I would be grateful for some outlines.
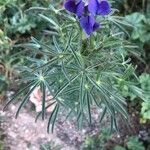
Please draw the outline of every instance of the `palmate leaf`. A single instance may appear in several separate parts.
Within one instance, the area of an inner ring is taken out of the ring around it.
[[[87,77],[91,83],[92,83],[95,88],[99,90],[100,94],[101,95],[102,95],[108,99],[109,99],[109,93],[107,91],[103,90],[103,88],[95,82],[92,78],[87,75]]]
[[[87,75],[87,77],[89,80],[93,85],[99,92],[99,94],[102,100],[102,102],[105,106],[102,117],[100,120],[101,122],[103,118],[106,113],[105,111],[106,107],[108,111],[111,115],[111,117],[116,118],[115,115],[115,111],[116,111],[122,114],[122,116],[126,118],[127,120],[128,116],[128,115],[124,107],[123,108],[124,102],[122,98],[120,98],[119,94],[118,96],[114,94],[114,93],[107,89],[110,89],[101,85],[104,83],[100,83],[99,86],[92,78]],[[95,96],[92,96],[94,94],[89,94],[93,97],[92,98]],[[111,121],[114,125],[114,119],[113,122]],[[97,104],[98,106],[100,105],[98,104]],[[94,101],[96,101],[95,99]]]
[[[63,92],[66,88],[80,76],[80,74],[77,75],[72,78],[71,78],[69,82],[64,83],[64,86],[63,84],[55,94],[53,98],[53,99],[57,98],[57,96]]]
[[[19,109],[27,102],[30,92],[32,92],[34,86],[38,81],[42,94],[42,110],[37,114],[36,121],[40,116],[44,120],[46,110],[51,106],[55,107],[49,116],[47,130],[48,132],[53,131],[57,116],[62,106],[70,111],[66,118],[76,115],[78,125],[80,129],[84,122],[83,119],[90,123],[92,122],[91,109],[93,105],[102,110],[100,114],[100,123],[103,119],[107,115],[111,122],[111,129],[117,129],[117,122],[118,114],[121,114],[121,117],[127,120],[127,113],[125,107],[125,100],[120,96],[120,92],[116,85],[116,80],[122,78],[128,79],[129,75],[133,74],[135,70],[131,68],[127,68],[130,62],[129,60],[125,60],[126,56],[122,56],[126,53],[124,44],[129,44],[125,38],[124,40],[124,33],[127,29],[123,28],[128,25],[126,22],[122,22],[123,18],[111,17],[111,15],[105,18],[105,22],[107,18],[109,20],[103,24],[104,26],[101,30],[97,31],[88,37],[83,34],[76,18],[67,13],[63,10],[56,9],[52,7],[49,9],[41,8],[42,12],[39,16],[48,23],[44,27],[47,34],[45,35],[39,40],[33,37],[31,39],[31,43],[25,44],[22,47],[30,49],[31,58],[27,59],[27,65],[32,69],[26,68],[24,72],[25,79],[30,81],[29,86],[25,87],[23,91],[24,93],[28,91],[23,100]],[[48,100],[46,99],[47,92],[54,97]],[[103,17],[98,17],[99,21],[103,20]],[[105,24],[111,22],[112,26],[107,25]],[[16,98],[14,98],[7,104],[9,104]],[[40,10],[40,8],[35,8],[35,10]],[[136,88],[136,92],[141,93]],[[119,31],[120,28],[124,32]],[[51,100],[54,100],[50,104]],[[38,57],[40,53],[40,58]]]

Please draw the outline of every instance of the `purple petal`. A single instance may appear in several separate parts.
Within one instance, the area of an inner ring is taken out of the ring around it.
[[[100,28],[100,24],[96,22],[95,23],[93,27],[93,31],[94,31]]]
[[[78,17],[81,17],[84,11],[84,2],[81,1],[83,0],[80,0],[77,5],[76,8],[76,12],[75,12]]]
[[[85,16],[87,17],[82,17],[80,20],[80,24],[81,26],[88,35],[90,35],[93,31],[93,27],[95,23],[95,20],[93,16]]]
[[[98,7],[99,5],[98,0],[89,0],[88,9],[91,14],[95,15],[97,13]]]
[[[76,5],[75,0],[67,0],[64,5],[65,9],[73,13],[77,12],[76,11]]]
[[[106,1],[108,0],[102,0],[99,4],[97,12],[97,14],[101,15],[105,16],[103,15],[107,15],[111,12],[111,8],[109,2]]]

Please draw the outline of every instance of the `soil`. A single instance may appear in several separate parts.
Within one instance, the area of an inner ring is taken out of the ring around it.
[[[87,135],[95,135],[100,132],[100,129],[98,120],[99,114],[101,110],[97,110],[94,106],[92,109],[92,114],[93,122],[90,126],[88,123],[85,123],[84,128],[79,130],[77,128],[76,122],[76,118],[73,118],[69,120],[65,121],[64,121],[66,118],[65,114],[64,116],[66,110],[62,110],[59,115],[55,126],[54,133],[47,133],[47,126],[48,114],[45,120],[40,119],[35,123],[36,112],[32,110],[34,108],[33,107],[30,102],[26,107],[22,108],[17,119],[15,119],[15,114],[20,103],[19,101],[18,103],[14,104],[10,104],[6,111],[1,110],[4,106],[0,105],[0,116],[4,119],[1,124],[1,128],[3,129],[3,133],[6,137],[3,139],[5,147],[4,150],[40,150],[40,145],[44,144],[45,143],[51,142],[51,141],[55,143],[55,145],[59,145],[61,146],[61,150],[79,150],[84,140]],[[11,94],[9,92],[8,96],[9,98]]]
[[[15,119],[15,114],[20,102],[9,105],[8,109],[4,113],[2,110],[3,105],[0,105],[0,116],[5,119],[1,122],[1,127],[3,131],[3,139],[5,148],[1,150],[41,150],[39,146],[49,142],[55,143],[51,147],[52,150],[60,150],[54,148],[54,145],[59,145],[61,148],[61,150],[81,150],[81,146],[85,139],[88,135],[93,136],[97,136],[100,132],[100,128],[106,127],[106,124],[109,124],[107,117],[99,127],[99,115],[102,110],[98,110],[94,107],[91,109],[93,121],[91,125],[84,123],[84,127],[78,131],[77,127],[76,120],[77,119],[73,118],[65,121],[66,116],[63,114],[66,114],[66,110],[62,110],[59,115],[55,125],[54,133],[47,133],[47,122],[49,114],[48,113],[45,120],[40,119],[35,123],[36,112],[33,111],[33,107],[30,103],[25,106],[21,111],[17,119]],[[150,123],[144,124],[140,123],[139,105],[133,104],[128,103],[128,109],[130,117],[130,123],[127,127],[118,115],[119,131],[119,135],[115,133],[111,136],[105,144],[105,150],[111,150],[117,144],[124,145],[125,140],[130,136],[134,135],[139,136],[140,140],[144,142],[145,146],[149,149],[149,145],[146,143],[148,135],[148,130],[150,127]],[[11,93],[6,97],[10,97]]]
[[[40,145],[47,142],[54,141],[56,145],[60,145],[63,147],[62,150],[75,150],[75,147],[71,146],[68,147],[63,141],[56,136],[56,133],[51,134],[53,133],[48,134],[46,131],[46,127],[47,123],[46,121],[39,120],[36,124],[35,121],[35,116],[34,114],[30,112],[30,113],[25,109],[22,110],[18,118],[16,120],[14,116],[16,112],[17,106],[12,104],[9,107],[9,111],[5,112],[0,111],[0,115],[3,116],[5,116],[5,119],[1,125],[1,127],[3,130],[6,137],[4,139],[5,147],[6,145],[5,150],[38,150],[40,149]]]

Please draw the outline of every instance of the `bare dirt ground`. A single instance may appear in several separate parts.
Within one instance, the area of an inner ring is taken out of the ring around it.
[[[64,122],[65,118],[65,113],[64,111],[60,112],[59,116],[56,122],[55,128],[53,134],[51,133],[48,134],[46,130],[47,128],[47,118],[43,121],[44,120],[40,119],[35,123],[36,112],[35,111],[31,111],[31,108],[26,107],[22,109],[17,119],[15,119],[15,114],[19,105],[19,103],[15,104],[13,104],[9,105],[9,106],[5,112],[3,112],[1,104],[0,107],[0,114],[4,119],[5,120],[1,123],[1,127],[4,132],[5,138],[4,137],[4,141],[6,148],[3,150],[41,150],[39,145],[52,141],[57,145],[60,145],[60,149],[63,150],[80,150],[81,146],[87,135],[93,135],[98,133],[99,132],[98,113],[96,109],[94,107],[92,110],[93,114],[92,119],[93,117],[93,123],[90,127],[88,123],[80,130],[77,129],[76,119],[72,117],[72,120],[68,120]],[[52,150],[56,150],[53,147]]]
[[[46,130],[47,122],[47,120],[44,121],[40,120],[39,119],[37,123],[35,123],[35,115],[31,112],[29,112],[25,109],[22,110],[17,119],[15,119],[14,115],[15,115],[17,107],[16,105],[11,104],[8,109],[7,111],[3,112],[1,108],[0,113],[1,116],[4,116],[4,121],[1,125],[1,127],[3,130],[6,137],[5,136],[4,142],[6,147],[5,150],[40,150],[40,145],[47,142],[51,141],[55,142],[55,144],[61,145],[62,149],[63,150],[75,150],[77,149],[73,146],[68,145],[64,143],[61,139],[57,137],[56,133],[51,134],[53,133],[48,134]]]

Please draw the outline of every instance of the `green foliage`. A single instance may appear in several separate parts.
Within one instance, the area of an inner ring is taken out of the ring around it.
[[[95,136],[87,136],[82,146],[82,150],[104,150],[104,145],[109,138],[110,136],[109,130],[107,129],[103,129],[100,134],[99,134]]]
[[[49,142],[48,142],[44,144],[40,145],[40,150],[61,150],[62,147],[60,145],[56,145],[55,142],[51,141]]]
[[[114,150],[125,150],[127,149],[121,146],[117,145],[118,146],[115,146]]]
[[[121,146],[117,145],[115,146],[114,150],[145,150],[143,143],[139,141],[138,137],[134,136],[132,136],[128,138],[126,145],[126,147]]]
[[[31,7],[36,7],[36,8],[40,6],[47,6],[49,5],[49,1],[42,1],[42,2],[34,0],[32,2],[30,1],[19,0],[21,1],[14,0],[12,1],[9,0],[5,0],[7,1],[2,1],[0,4],[0,25],[5,32],[7,32],[7,34],[15,34],[15,37],[18,33],[21,34],[33,32],[31,31],[36,28],[38,23],[38,28],[40,28],[39,20],[36,18],[34,13],[31,13],[27,10]]]
[[[144,91],[145,90],[141,89],[139,80],[135,73],[134,74],[135,70],[134,67],[130,65],[130,67],[129,65],[125,72],[125,75],[121,77],[123,78],[118,78],[116,86],[120,89],[123,96],[125,97],[129,97],[131,101],[136,100],[138,98],[144,99],[145,95]]]
[[[0,150],[4,150],[4,147],[3,142],[0,141]]]
[[[111,139],[110,134],[109,136],[108,130],[104,129],[106,130],[102,130],[102,131],[99,135],[91,137],[90,136],[86,138],[82,148],[84,150],[105,150],[105,144],[106,144],[108,139]],[[118,145],[117,145],[113,148],[111,149],[116,150],[145,150],[143,143],[140,141],[139,140],[137,136],[132,136],[128,138],[127,141],[126,140],[124,146]]]
[[[141,88],[145,91],[145,98],[144,102],[142,102],[141,114],[142,114],[143,119],[150,119],[150,75],[148,74],[142,74],[139,78],[141,84]]]
[[[5,32],[1,30],[0,31],[0,45],[1,43],[0,52],[0,94],[1,92],[6,90],[8,85],[9,85],[10,80],[14,74],[14,70],[18,64],[20,64],[23,59],[23,57],[19,57],[21,56],[17,55],[17,53],[13,52],[13,48],[12,48],[14,44],[12,40],[11,42],[11,39],[7,37]]]
[[[150,93],[149,95],[150,91],[150,75],[145,73],[141,74],[137,80],[138,86],[139,87],[135,86],[135,82],[133,82],[129,81],[130,79],[128,81],[125,79],[118,79],[117,86],[122,90],[122,94],[126,97],[130,97],[131,102],[132,101],[136,101],[138,99],[143,100],[142,105],[141,103],[142,107],[141,110],[141,114],[144,120],[145,119],[150,119]]]
[[[127,145],[128,149],[131,150],[145,150],[145,149],[142,142],[139,141],[138,137],[130,137],[128,140]]]
[[[148,17],[147,19],[145,15],[144,17],[144,14],[136,12],[137,13],[133,13],[129,15],[125,16],[125,20],[133,26],[133,29],[131,34],[131,38],[134,40],[139,40],[144,43],[150,41],[150,20]]]
[[[142,89],[147,92],[147,96],[146,94],[147,100],[148,98],[150,95],[149,96],[150,88],[150,74],[144,73],[139,77],[139,81],[141,85],[141,87]]]
[[[43,36],[42,39],[36,39],[32,37],[32,41],[28,43],[16,45],[16,47],[22,47],[30,50],[32,54],[27,58],[28,62],[23,68],[21,66],[22,76],[28,83],[26,87],[14,96],[10,102],[8,102],[6,106],[15,99],[22,93],[26,93],[26,94],[17,112],[16,116],[18,116],[20,110],[28,101],[29,96],[36,87],[40,86],[43,93],[43,99],[42,112],[39,113],[37,119],[41,114],[43,119],[46,110],[49,106],[45,107],[45,91],[47,88],[56,101],[56,106],[49,118],[47,130],[54,129],[54,124],[61,107],[66,107],[66,109],[71,110],[70,114],[76,115],[79,128],[82,127],[83,119],[87,118],[91,124],[91,106],[96,105],[98,109],[103,109],[103,112],[101,116],[101,122],[105,115],[110,115],[111,126],[111,130],[117,130],[117,113],[120,113],[124,120],[127,120],[128,115],[124,106],[126,105],[125,100],[120,93],[120,87],[116,86],[116,82],[130,79],[130,77],[136,78],[134,71],[134,69],[130,63],[130,59],[126,60],[125,58],[126,54],[126,50],[132,50],[133,46],[129,42],[125,40],[126,31],[123,26],[128,24],[124,21],[124,18],[112,15],[107,17],[98,17],[98,21],[103,22],[103,28],[94,33],[91,37],[87,37],[82,33],[78,23],[75,17],[68,14],[62,9],[58,9],[51,5],[50,5],[48,9],[41,8],[43,10],[41,14],[38,8],[32,8],[29,10],[38,12],[39,18],[43,20],[42,22],[48,25],[49,30],[46,31],[48,35],[47,37]],[[132,85],[128,82],[129,87],[138,94],[141,93],[140,89],[135,86],[137,85]]]
[[[150,101],[144,101],[146,102],[142,102],[142,106],[141,111],[142,117],[145,119],[150,119]]]
[[[0,114],[0,150],[4,150],[4,143],[2,138],[3,132],[1,128],[1,123],[4,121],[2,116]]]
[[[8,86],[11,78],[16,67],[20,69],[22,78],[20,81],[24,80],[27,81],[26,86],[13,96],[11,100],[7,104],[5,108],[12,102],[23,95],[22,101],[16,114],[17,118],[21,109],[28,101],[30,95],[36,87],[40,87],[43,94],[42,99],[42,111],[37,115],[36,120],[41,116],[44,120],[46,109],[52,105],[56,105],[53,111],[50,115],[48,121],[47,131],[54,130],[54,125],[57,120],[57,117],[61,108],[64,107],[68,110],[68,115],[73,114],[77,117],[78,127],[82,127],[83,120],[88,120],[89,123],[92,123],[91,106],[96,105],[98,109],[103,109],[100,119],[100,123],[105,117],[109,115],[111,123],[111,130],[118,130],[117,125],[117,117],[119,112],[124,120],[129,119],[125,107],[126,103],[124,97],[128,97],[132,100],[143,99],[141,113],[143,119],[150,119],[150,74],[143,74],[138,78],[135,73],[135,68],[131,63],[130,54],[138,55],[137,46],[131,44],[129,41],[133,41],[139,45],[143,45],[150,41],[150,25],[149,12],[150,4],[145,1],[115,0],[120,8],[123,14],[131,14],[122,17],[112,14],[107,17],[98,17],[97,20],[101,22],[102,28],[96,32],[90,37],[86,37],[79,27],[78,20],[74,16],[67,13],[60,6],[60,0],[55,1],[45,0],[42,1],[38,0],[29,1],[31,0],[0,0],[0,72],[0,95]],[[105,143],[109,137],[108,130],[95,137],[87,137],[82,148],[88,150],[103,149]],[[114,150],[136,150],[144,150],[144,147],[137,137],[130,137],[127,142],[126,147],[116,146]],[[14,43],[20,43],[21,34],[25,35],[28,33],[32,35],[36,32],[37,39],[32,37],[30,43],[19,44],[14,46]],[[47,89],[56,101],[46,107],[46,102],[45,94]],[[41,145],[40,150],[51,149],[60,149],[52,142]],[[41,35],[41,30],[44,30],[45,35]],[[28,56],[25,62],[23,56]],[[131,12],[138,8],[135,13]],[[48,5],[52,3],[54,5]],[[23,46],[24,50],[21,49]]]
[[[6,90],[8,85],[6,78],[4,76],[0,75],[0,94],[2,94],[2,92]]]
[[[14,43],[15,43],[21,40],[20,37],[18,39],[19,34],[29,33],[34,28],[35,28],[38,21],[35,17],[33,17],[31,13],[26,13],[26,9],[31,6],[38,6],[39,4],[43,5],[42,4],[41,2],[33,1],[26,1],[24,4],[24,0],[19,1],[15,0],[1,0],[0,3],[0,52],[0,93],[3,97],[3,95],[2,91],[5,91],[7,88],[7,84],[8,86],[11,78],[12,81],[12,79],[17,76],[14,73],[17,66],[24,62],[24,56],[27,55],[23,52],[25,51],[20,51],[20,48],[13,49]],[[44,5],[48,5],[48,1],[44,1]],[[14,39],[15,37],[15,40],[11,40]]]
[[[5,11],[7,6],[13,5],[18,1],[16,0],[0,0],[0,13],[4,12]]]
[[[9,67],[9,62],[7,62],[6,56],[8,59],[8,55],[11,44],[8,42],[10,42],[8,38],[8,37],[5,36],[3,31],[1,29],[0,31],[0,45],[1,43],[0,52],[0,94],[7,89],[8,81],[8,74],[9,70],[11,73],[11,69]]]
[[[18,32],[23,34],[24,33],[31,31],[31,29],[35,28],[36,26],[36,20],[33,18],[32,18],[25,14],[21,17],[20,16],[17,12],[16,15],[12,16],[14,17],[10,19],[10,23],[11,23],[9,27],[8,25],[9,30],[12,30],[14,32]]]

